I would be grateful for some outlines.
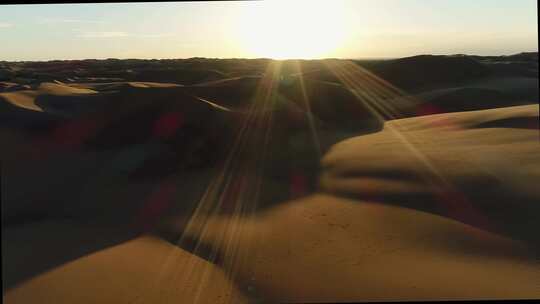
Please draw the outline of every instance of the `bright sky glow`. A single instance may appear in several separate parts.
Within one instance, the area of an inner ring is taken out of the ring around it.
[[[347,58],[400,57],[419,54],[451,54],[460,53],[484,55],[503,55],[538,49],[536,5],[535,0],[351,0],[267,0],[261,1],[117,3],[85,4],[0,5],[0,60],[34,60],[104,58],[178,58],[201,57],[226,58],[240,57],[245,58],[265,57],[276,58],[321,58],[328,57]]]

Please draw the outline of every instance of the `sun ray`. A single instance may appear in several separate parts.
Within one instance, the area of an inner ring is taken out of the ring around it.
[[[317,154],[319,158],[322,156],[320,140],[319,140],[315,126],[313,115],[311,108],[311,105],[308,94],[307,94],[303,76],[301,64],[297,59],[293,62],[296,72],[294,75],[297,75],[300,87],[301,94],[303,103],[304,103],[306,110],[306,114],[310,131]]]
[[[192,214],[184,224],[184,228],[177,242],[180,247],[190,238],[196,243],[193,252],[201,255],[202,245],[210,235],[216,235],[216,231],[211,231],[209,220],[213,218],[218,218],[223,211],[224,204],[232,204],[232,212],[222,229],[218,233],[219,237],[216,242],[212,242],[208,259],[212,263],[218,262],[218,253],[223,253],[230,257],[225,268],[230,276],[234,276],[243,258],[238,256],[239,237],[244,235],[240,221],[245,218],[253,217],[259,196],[267,148],[271,135],[273,112],[281,66],[281,62],[271,61],[265,74],[261,79],[252,102],[245,113],[246,115],[234,143],[217,175],[211,181]],[[195,264],[187,261],[182,276],[193,277]],[[249,153],[249,150],[255,147],[261,148],[261,153]],[[206,279],[209,274],[210,269],[204,269],[202,280]],[[171,261],[169,256],[164,263],[164,267]],[[262,146],[255,145],[263,137]],[[239,191],[234,191],[233,185],[237,185]],[[201,290],[196,293],[200,295]]]

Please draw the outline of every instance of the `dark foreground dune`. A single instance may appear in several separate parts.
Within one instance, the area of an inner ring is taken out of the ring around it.
[[[160,71],[160,62],[108,62],[98,74],[99,61],[7,65],[0,95],[2,182],[2,250],[3,300],[7,303],[175,303],[314,302],[447,299],[511,299],[540,297],[539,192],[536,185],[540,174],[537,91],[533,90],[535,59],[526,54],[500,58],[422,56],[393,61],[364,63],[364,82],[346,82],[355,73],[331,74],[339,62],[306,61],[301,64],[246,60],[228,61],[197,59],[165,63],[177,67],[177,73]],[[392,87],[366,86],[376,80],[370,73],[385,76],[410,91],[396,94]],[[447,68],[447,76],[406,78],[414,66],[428,74]],[[369,106],[374,100],[400,114],[378,117]],[[505,60],[512,69],[492,67]],[[466,66],[467,75],[460,77],[458,65]]]

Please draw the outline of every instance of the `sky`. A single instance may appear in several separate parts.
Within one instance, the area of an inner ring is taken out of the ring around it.
[[[203,57],[218,58],[393,58],[424,54],[453,54],[504,55],[538,50],[536,0],[292,0],[265,0],[259,1],[114,3],[82,4],[0,5],[0,60],[16,61],[31,60],[127,58],[153,59]]]

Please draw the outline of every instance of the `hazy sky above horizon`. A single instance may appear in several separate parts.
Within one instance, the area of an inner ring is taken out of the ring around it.
[[[13,5],[0,5],[0,60],[35,60],[105,58],[174,58],[207,57],[230,58],[234,57],[311,58],[329,57],[350,58],[378,58],[401,57],[419,54],[454,54],[501,55],[538,50],[536,0],[333,0],[328,1],[278,0],[260,1],[185,2]]]

